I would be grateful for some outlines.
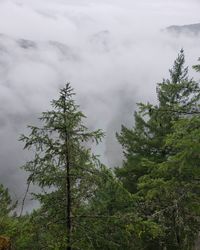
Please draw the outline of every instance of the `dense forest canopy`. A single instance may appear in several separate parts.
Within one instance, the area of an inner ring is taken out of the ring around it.
[[[99,144],[105,135],[101,130],[91,131],[84,125],[85,116],[81,111],[74,99],[74,91],[70,84],[66,84],[60,91],[59,99],[51,101],[51,109],[41,114],[40,119],[40,126],[29,126],[29,133],[20,137],[25,149],[34,151],[33,158],[22,166],[22,170],[28,173],[27,186],[31,184],[38,186],[40,191],[32,194],[32,198],[40,202],[40,207],[27,214],[23,213],[23,201],[18,203],[12,202],[8,189],[0,184],[0,237],[10,238],[13,249],[22,250],[30,249],[35,250],[44,249],[51,250],[93,250],[98,249],[123,250],[193,250],[199,235],[200,217],[200,93],[199,82],[191,78],[188,74],[188,69],[185,65],[184,51],[181,50],[172,67],[169,71],[170,77],[157,84],[156,92],[157,96],[157,104],[139,103],[132,128],[128,128],[122,125],[121,132],[116,134],[118,141],[122,147],[124,156],[122,165],[112,169],[102,164],[99,159],[91,150],[93,143]],[[16,206],[21,207],[21,214],[16,213]],[[200,65],[195,65],[193,70],[200,71]]]

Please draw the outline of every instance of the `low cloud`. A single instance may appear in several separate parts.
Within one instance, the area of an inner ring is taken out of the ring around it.
[[[0,181],[10,188],[15,197],[20,200],[25,189],[25,174],[18,168],[29,158],[29,154],[23,152],[22,145],[17,141],[20,134],[26,132],[26,125],[36,123],[41,112],[49,108],[50,100],[58,96],[58,90],[67,82],[71,82],[77,94],[77,101],[88,117],[87,124],[91,129],[100,128],[104,129],[107,135],[102,145],[96,151],[102,155],[102,160],[111,167],[121,163],[121,151],[120,146],[116,144],[115,133],[120,130],[121,124],[132,126],[133,122],[133,114],[136,107],[136,102],[147,101],[156,102],[155,89],[157,82],[168,76],[168,69],[172,64],[178,52],[182,47],[185,49],[187,62],[190,66],[196,63],[199,54],[199,38],[187,36],[174,37],[160,30],[170,25],[194,23],[199,22],[199,1],[192,1],[168,0],[163,3],[157,0],[143,0],[139,1],[131,0],[104,0],[100,1],[82,0],[4,0],[0,0],[0,7],[0,138],[1,142],[0,149],[1,160],[0,165]]]

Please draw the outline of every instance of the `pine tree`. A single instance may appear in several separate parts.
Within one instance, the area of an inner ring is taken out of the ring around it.
[[[25,149],[34,150],[35,154],[34,159],[26,163],[23,167],[29,173],[28,182],[41,187],[41,192],[34,194],[34,198],[40,200],[41,206],[39,215],[46,225],[46,229],[53,233],[49,235],[49,242],[48,249],[62,249],[71,250],[77,243],[75,236],[78,225],[79,216],[81,216],[82,206],[87,203],[89,198],[92,196],[95,189],[95,176],[99,162],[97,158],[91,153],[91,149],[87,146],[90,142],[94,142],[98,143],[101,139],[103,135],[101,130],[90,132],[83,124],[84,114],[80,111],[73,98],[74,94],[70,84],[67,84],[60,92],[59,100],[52,100],[52,111],[43,112],[40,119],[42,127],[28,126],[31,131],[28,136],[22,135],[20,139],[25,143]]]
[[[192,79],[188,79],[188,67],[184,68],[185,59],[183,50],[182,49],[174,63],[173,68],[169,70],[170,74],[170,79],[163,80],[163,82],[158,84],[157,89],[157,93],[158,105],[138,103],[139,111],[135,113],[135,124],[132,130],[122,125],[121,133],[116,135],[123,148],[124,156],[124,162],[122,167],[115,170],[117,174],[129,191],[133,192],[133,193],[137,191],[137,181],[139,178],[152,170],[151,164],[163,162],[167,158],[170,153],[170,148],[165,146],[165,142],[166,136],[172,132],[173,122],[177,120],[185,114],[189,114],[197,110],[197,103],[200,96],[199,85]]]
[[[1,244],[5,243],[8,245],[12,244],[11,243],[11,237],[12,239],[14,235],[16,230],[16,222],[15,211],[17,204],[17,202],[13,202],[9,193],[9,192],[8,188],[5,188],[1,183],[0,186],[0,242],[0,248],[3,247]]]
[[[124,160],[122,168],[116,168],[116,174],[123,182],[125,187],[137,197],[138,201],[138,209],[143,217],[148,221],[150,218],[163,227],[163,233],[157,240],[149,239],[144,249],[178,249],[189,249],[186,234],[184,229],[184,225],[180,223],[180,219],[184,222],[190,230],[191,221],[183,219],[186,214],[184,210],[177,216],[177,202],[181,196],[185,189],[178,188],[182,186],[179,180],[177,168],[175,172],[171,171],[164,171],[164,166],[168,161],[168,166],[171,166],[168,160],[178,153],[178,148],[170,143],[166,143],[169,137],[175,133],[175,125],[185,117],[191,116],[198,113],[198,107],[200,96],[200,91],[198,83],[188,77],[188,68],[184,66],[185,60],[183,49],[182,49],[169,72],[170,72],[170,79],[163,80],[163,82],[158,84],[157,91],[158,105],[146,104],[139,103],[139,112],[135,112],[135,124],[132,130],[122,126],[121,133],[116,136],[124,149]],[[178,207],[186,203],[186,199],[178,204]],[[179,243],[184,240],[184,243]]]
[[[8,216],[11,211],[15,208],[15,205],[12,204],[12,200],[10,196],[9,192],[7,188],[3,188],[5,187],[1,184],[0,185],[0,218],[5,217],[3,216]]]

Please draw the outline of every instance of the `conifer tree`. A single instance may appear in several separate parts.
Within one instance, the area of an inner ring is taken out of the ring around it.
[[[17,204],[17,202],[13,202],[9,193],[9,192],[8,188],[5,188],[4,185],[0,184],[0,237],[6,238],[9,243],[10,241],[10,237],[13,237],[15,233],[16,229],[16,222],[15,211]],[[1,244],[0,246],[1,248]]]
[[[148,104],[138,103],[139,111],[135,113],[135,123],[133,128],[131,129],[122,126],[121,133],[116,135],[123,148],[124,158],[123,166],[116,169],[116,173],[124,183],[128,190],[134,193],[137,191],[137,180],[139,178],[152,170],[151,166],[154,162],[159,163],[165,160],[171,152],[170,153],[170,148],[165,146],[165,142],[166,136],[172,132],[173,122],[177,120],[184,115],[194,112],[198,109],[197,105],[200,95],[199,85],[193,79],[189,79],[188,74],[188,68],[184,66],[185,61],[184,52],[182,49],[174,63],[174,66],[169,70],[170,74],[170,79],[164,79],[163,82],[157,85],[157,93],[158,105]]]
[[[14,209],[15,206],[12,203],[12,202],[9,192],[7,188],[3,188],[5,187],[1,184],[0,185],[0,218],[2,218],[4,216],[8,216],[10,212]]]
[[[81,216],[81,208],[93,194],[95,187],[95,175],[99,163],[96,157],[91,153],[91,149],[87,146],[90,142],[94,142],[98,143],[101,139],[103,135],[101,130],[90,132],[83,124],[84,114],[80,111],[73,98],[74,94],[70,84],[67,84],[60,92],[58,100],[52,100],[52,110],[42,113],[40,120],[42,124],[41,127],[29,126],[30,132],[29,136],[23,135],[19,139],[25,143],[25,149],[34,150],[35,154],[33,160],[26,163],[23,167],[29,174],[28,181],[40,187],[42,191],[34,194],[34,198],[39,200],[41,205],[39,216],[50,233],[46,241],[50,242],[47,249],[64,249],[68,250],[75,249],[81,249],[75,247],[77,243],[75,236],[78,225],[79,216]]]
[[[125,187],[137,197],[138,201],[138,210],[147,221],[151,218],[156,222],[163,227],[163,232],[157,240],[149,239],[143,249],[191,249],[191,242],[194,238],[197,230],[193,230],[197,224],[192,226],[192,221],[184,216],[192,216],[184,210],[179,208],[187,203],[187,198],[180,199],[185,191],[184,186],[189,182],[180,179],[179,172],[180,169],[178,163],[174,163],[174,169],[170,161],[178,152],[178,147],[171,143],[170,136],[175,135],[176,128],[175,124],[180,122],[184,118],[191,116],[199,112],[200,91],[198,83],[188,77],[188,68],[184,66],[185,60],[183,49],[181,50],[170,71],[170,79],[167,79],[157,85],[157,95],[158,105],[139,103],[139,111],[135,113],[135,124],[132,130],[122,126],[121,133],[116,136],[124,149],[124,160],[122,168],[116,168],[116,174],[123,182]],[[191,236],[186,237],[186,230],[191,231]],[[191,173],[194,170],[190,169]]]

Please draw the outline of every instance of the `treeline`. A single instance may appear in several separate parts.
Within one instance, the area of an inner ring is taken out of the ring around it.
[[[182,49],[169,72],[171,76],[157,85],[157,104],[143,103],[138,103],[138,110],[135,114],[134,124],[131,129],[123,126],[117,138],[123,149],[124,156],[122,166],[111,169],[103,165],[92,152],[91,147],[92,143],[100,143],[105,134],[100,130],[90,131],[84,125],[85,117],[75,102],[73,89],[68,83],[60,92],[59,98],[51,103],[51,111],[43,112],[40,118],[41,127],[29,126],[29,135],[23,135],[19,138],[24,144],[24,148],[34,152],[34,157],[22,167],[28,174],[27,185],[35,185],[40,187],[40,192],[32,194],[34,199],[40,201],[40,208],[33,211],[29,214],[15,214],[17,204],[13,204],[7,188],[0,185],[0,234],[11,238],[13,249],[22,250],[79,250],[174,250],[190,250],[195,249],[195,243],[198,238],[200,227],[200,90],[199,83],[188,76],[188,69],[185,65],[184,53]],[[196,71],[200,71],[200,64],[193,67]]]

